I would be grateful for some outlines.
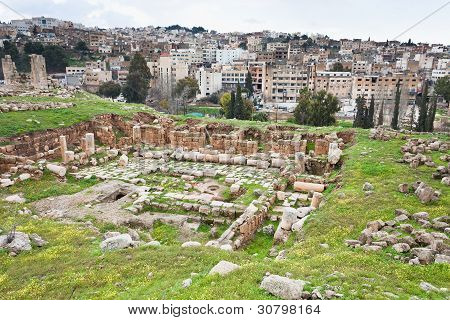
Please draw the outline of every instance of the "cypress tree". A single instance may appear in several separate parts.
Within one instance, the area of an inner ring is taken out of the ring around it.
[[[434,94],[431,100],[431,105],[429,108],[427,118],[427,122],[426,131],[429,132],[433,132],[434,128],[434,122],[436,113],[437,105],[437,98]]]
[[[377,126],[383,126],[384,112],[384,101],[383,99],[381,105],[380,110],[378,116]]]
[[[428,84],[429,83],[425,82],[424,87],[421,98],[420,99],[419,112],[419,116],[417,125],[416,130],[419,132],[425,132],[427,128],[427,124],[428,106],[428,96],[427,98],[428,92]]]
[[[249,70],[246,76],[245,83],[245,87],[248,93],[249,97],[253,96],[254,91],[253,86],[253,82],[252,77],[250,72]]]
[[[394,108],[393,115],[391,123],[391,128],[395,130],[397,130],[399,129],[398,122],[399,115],[400,99],[401,94],[400,85],[400,81],[398,81],[396,85],[395,103]]]
[[[359,127],[363,128],[365,123],[366,111],[365,112],[366,107],[365,105],[366,103],[364,97],[360,96],[358,96],[358,97],[356,100],[356,108],[357,110],[355,118],[353,123],[353,127]]]
[[[233,119],[235,116],[235,92],[233,91],[232,90],[231,95],[230,103],[229,105],[226,116],[227,119]]]
[[[244,110],[244,108],[242,96],[242,90],[240,84],[238,83],[236,94],[235,104],[234,113],[236,119],[245,119]]]
[[[374,120],[375,106],[375,102],[374,95],[372,95],[371,98],[370,104],[368,112],[368,117],[367,122],[368,126],[366,127],[370,128],[373,128],[374,126]]]

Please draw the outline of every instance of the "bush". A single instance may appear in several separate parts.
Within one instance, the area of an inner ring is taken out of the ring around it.
[[[119,96],[121,92],[121,88],[120,84],[116,83],[112,81],[108,81],[110,82],[106,82],[100,85],[99,90],[99,94],[105,97],[111,98],[115,98]]]
[[[251,120],[254,121],[266,122],[269,121],[269,118],[267,113],[263,112],[257,112],[253,114]]]

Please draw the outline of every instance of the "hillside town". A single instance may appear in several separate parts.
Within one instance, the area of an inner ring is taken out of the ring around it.
[[[287,118],[291,117],[303,89],[314,92],[324,90],[338,98],[340,105],[339,115],[344,118],[354,118],[357,97],[364,97],[367,103],[374,96],[376,116],[382,111],[385,125],[389,123],[392,116],[397,86],[400,86],[400,117],[407,128],[411,118],[418,118],[417,96],[421,94],[426,81],[432,87],[438,80],[450,75],[450,56],[448,44],[402,42],[394,40],[348,39],[332,39],[325,35],[264,31],[252,33],[221,33],[201,27],[188,28],[177,25],[166,27],[118,28],[108,29],[86,27],[78,23],[47,17],[35,17],[31,19],[14,20],[0,25],[0,46],[8,42],[17,48],[19,53],[25,51],[27,42],[61,47],[65,51],[70,53],[70,59],[54,69],[51,75],[53,81],[64,87],[82,87],[91,92],[97,93],[102,84],[113,81],[124,87],[129,72],[130,58],[137,52],[144,57],[151,74],[150,90],[145,103],[154,107],[179,112],[178,107],[193,100],[210,101],[217,104],[221,93],[237,89],[238,84],[250,90],[253,105],[257,111],[266,111],[272,117]],[[175,91],[178,82],[186,78],[195,79],[198,89],[189,101]]]

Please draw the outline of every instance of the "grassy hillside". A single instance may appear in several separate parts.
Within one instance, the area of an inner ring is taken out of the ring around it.
[[[86,93],[78,93],[74,98],[66,99],[51,97],[6,97],[0,98],[0,103],[12,100],[17,101],[42,102],[73,102],[76,106],[66,109],[27,111],[0,113],[0,137],[8,137],[30,132],[53,128],[66,127],[84,121],[88,120],[97,115],[101,114],[112,113],[125,116],[130,116],[138,111],[154,112],[154,110],[144,105],[136,104],[129,104],[112,102],[98,97],[98,96]]]
[[[388,249],[381,252],[364,252],[346,247],[342,241],[356,238],[369,220],[380,219],[388,220],[394,218],[394,209],[403,208],[411,212],[428,211],[432,217],[449,214],[450,202],[449,189],[430,177],[434,169],[424,166],[414,169],[395,161],[401,157],[400,147],[405,141],[398,138],[387,142],[369,140],[367,130],[358,130],[356,143],[345,151],[345,164],[342,169],[342,186],[326,193],[326,205],[314,213],[306,224],[304,234],[298,239],[293,239],[287,244],[288,258],[284,261],[264,258],[272,242],[260,232],[254,241],[247,249],[234,252],[226,252],[211,248],[181,248],[177,242],[167,238],[166,244],[158,248],[146,248],[130,249],[102,254],[98,246],[102,237],[82,224],[65,224],[47,219],[34,219],[28,216],[16,216],[17,210],[23,206],[10,205],[0,200],[0,229],[8,230],[17,222],[19,230],[40,235],[50,243],[46,246],[12,257],[0,251],[0,299],[273,299],[258,287],[266,271],[277,274],[292,273],[294,278],[310,281],[312,286],[334,285],[345,299],[389,299],[391,294],[397,295],[399,299],[419,298],[424,299],[445,299],[449,293],[425,292],[419,288],[420,281],[426,281],[437,287],[450,289],[450,269],[448,265],[440,264],[413,266],[400,262],[387,255]],[[9,193],[22,191],[28,199],[34,200],[53,195],[76,192],[95,183],[95,179],[81,182],[70,179],[65,183],[58,182],[49,174],[40,182],[28,181],[0,191],[0,198]],[[421,180],[442,191],[441,199],[435,203],[424,205],[413,195],[405,195],[397,192],[398,183]],[[210,269],[222,259],[239,264],[243,268],[224,277],[207,275]],[[373,194],[365,196],[361,186],[367,181],[375,186]],[[192,272],[197,273],[190,288],[182,288],[182,281],[190,277]],[[114,227],[93,222],[101,231],[110,230]],[[432,154],[436,163],[441,164],[438,156],[443,154],[437,152]],[[176,237],[176,233],[166,228],[168,237]],[[319,244],[327,243],[330,248],[323,248]],[[364,150],[368,155],[360,155]]]

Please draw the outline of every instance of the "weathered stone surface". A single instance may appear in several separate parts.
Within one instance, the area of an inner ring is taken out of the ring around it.
[[[49,162],[46,166],[47,169],[53,173],[61,177],[64,177],[66,174],[67,170],[65,167],[50,163]]]
[[[295,280],[284,277],[277,275],[269,275],[264,277],[261,283],[260,287],[268,292],[273,295],[280,298],[288,300],[296,300],[301,299],[304,284],[305,283],[299,280]]]
[[[111,237],[106,239],[100,243],[100,247],[102,251],[106,251],[120,249],[126,248],[131,246],[133,242],[132,237],[128,234],[122,234],[117,236]]]
[[[242,268],[238,265],[224,260],[222,260],[210,270],[209,274],[211,275],[218,274],[222,276],[226,275],[227,274],[240,268]]]
[[[188,241],[186,242],[185,242],[180,246],[184,248],[189,247],[197,247],[201,246],[201,243],[194,241]]]
[[[122,167],[126,167],[128,164],[129,159],[128,159],[127,155],[123,154],[119,159],[118,165]]]
[[[410,246],[406,243],[396,243],[398,244],[394,244],[393,247],[394,250],[399,253],[408,252],[410,250]]]
[[[325,188],[324,184],[310,183],[300,181],[296,181],[294,184],[294,190],[297,191],[308,191],[323,192]]]

